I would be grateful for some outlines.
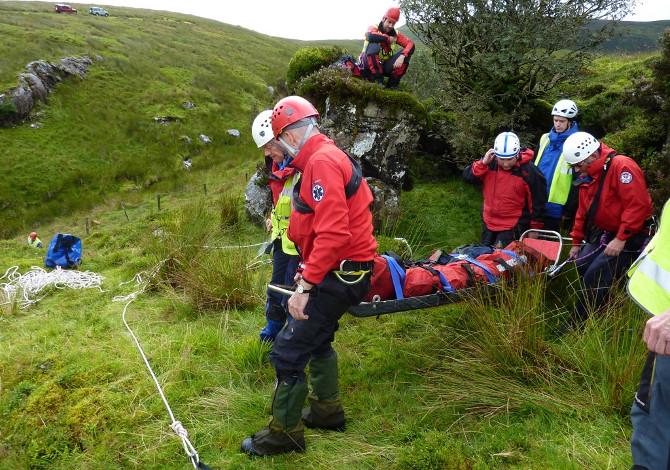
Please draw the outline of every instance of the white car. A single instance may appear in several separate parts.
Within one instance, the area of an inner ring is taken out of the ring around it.
[[[95,15],[108,17],[109,13],[102,8],[98,7],[90,7],[88,12],[92,15]]]

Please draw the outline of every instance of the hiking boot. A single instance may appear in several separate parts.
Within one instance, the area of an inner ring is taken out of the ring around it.
[[[280,427],[273,430],[272,423],[252,436],[243,440],[241,447],[242,452],[255,456],[268,456],[277,455],[290,452],[304,452],[305,448],[305,443],[302,425],[297,431],[287,431]]]
[[[278,378],[272,401],[272,419],[267,426],[252,436],[243,440],[241,447],[241,451],[254,456],[276,455],[291,452],[303,452],[305,448],[304,433],[304,426],[300,416],[308,390],[307,384],[303,382],[295,382],[295,378],[287,382]]]
[[[301,418],[305,426],[311,429],[317,429],[332,430],[340,432],[345,431],[345,420],[344,411],[341,405],[340,397],[328,400],[321,400],[311,393],[308,399],[310,406],[302,410]]]

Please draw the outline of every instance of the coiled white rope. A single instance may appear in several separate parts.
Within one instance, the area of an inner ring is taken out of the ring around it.
[[[0,289],[4,294],[4,298],[0,305],[5,305],[17,302],[22,310],[43,299],[39,295],[50,286],[59,289],[71,288],[75,289],[96,288],[103,292],[102,285],[104,277],[96,273],[89,271],[65,270],[58,267],[50,271],[34,266],[26,274],[20,274],[18,265],[8,269],[0,279],[7,281],[0,283]]]
[[[112,299],[114,302],[121,301],[127,301],[124,307],[122,317],[123,322],[133,339],[154,382],[169,414],[172,421],[170,428],[181,438],[184,450],[190,459],[192,464],[195,469],[202,468],[210,468],[200,462],[198,453],[188,438],[188,432],[183,426],[181,422],[176,420],[169,404],[145,354],[136,336],[130,327],[126,320],[127,309],[130,304],[137,296],[145,291],[151,280],[159,271],[161,267],[167,260],[161,261],[148,272],[143,271],[137,274],[134,278],[136,284],[140,286],[138,290],[126,296],[117,296]],[[122,285],[127,284],[133,281],[129,281],[119,284]]]

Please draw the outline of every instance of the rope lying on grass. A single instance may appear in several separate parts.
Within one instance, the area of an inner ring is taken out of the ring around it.
[[[49,287],[60,289],[71,288],[75,289],[96,288],[103,292],[102,285],[104,277],[91,271],[65,270],[58,267],[51,272],[39,267],[33,266],[30,271],[22,275],[18,270],[19,266],[13,266],[7,270],[0,280],[7,279],[7,282],[0,283],[0,288],[4,293],[4,298],[0,305],[5,305],[17,302],[22,310],[42,299],[39,294]]]
[[[134,280],[140,288],[134,292],[125,296],[117,296],[113,298],[113,302],[122,301],[126,301],[123,311],[122,318],[123,322],[133,339],[156,386],[172,421],[170,428],[181,438],[184,450],[190,459],[192,464],[195,469],[211,470],[207,465],[200,461],[198,453],[188,438],[188,432],[183,426],[181,422],[176,420],[169,404],[145,354],[136,336],[130,327],[126,320],[126,313],[130,304],[137,296],[145,291],[149,284],[152,278],[154,278],[162,266],[168,260],[163,260],[147,272],[143,271],[135,275]],[[127,284],[133,281],[128,281],[120,284],[121,285]]]

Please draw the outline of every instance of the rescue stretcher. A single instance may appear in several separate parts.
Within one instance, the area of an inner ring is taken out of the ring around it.
[[[519,263],[515,263],[514,269],[518,270],[527,266],[531,268],[525,270],[533,275],[543,274],[551,277],[558,273],[568,260],[560,262],[565,240],[558,232],[545,230],[531,229],[523,233],[519,239],[506,247],[514,250],[518,255]],[[347,312],[356,317],[372,317],[399,312],[436,307],[457,302],[469,296],[481,294],[485,290],[494,288],[496,283],[489,278],[489,282],[485,282],[472,286],[448,291],[439,289],[429,294],[382,300],[377,297],[349,308]],[[270,289],[288,296],[293,293],[293,288],[269,284]],[[510,275],[510,266],[504,263],[498,268]]]

